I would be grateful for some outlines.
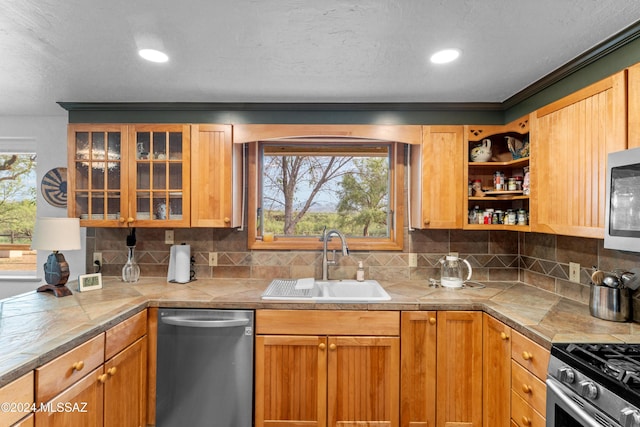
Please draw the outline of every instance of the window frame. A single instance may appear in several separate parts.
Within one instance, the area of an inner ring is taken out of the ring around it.
[[[404,210],[405,151],[404,144],[394,141],[382,140],[378,142],[390,145],[390,190],[389,199],[392,223],[389,229],[389,236],[384,238],[366,237],[347,237],[347,242],[350,249],[371,251],[380,250],[403,250]],[[263,241],[258,229],[258,209],[260,205],[261,191],[260,173],[261,167],[260,144],[273,142],[275,141],[254,141],[248,143],[248,216],[247,221],[248,249],[253,250],[321,250],[323,245],[318,237],[287,237],[277,236],[273,241],[267,242]],[[343,144],[354,146],[354,141],[352,140]],[[336,147],[342,145],[336,141]]]

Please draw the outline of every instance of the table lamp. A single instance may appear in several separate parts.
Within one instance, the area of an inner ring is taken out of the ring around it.
[[[37,218],[36,220],[32,242],[32,249],[41,250],[51,250],[52,252],[48,257],[44,265],[45,281],[48,284],[40,286],[37,290],[39,292],[52,291],[56,297],[67,296],[73,294],[65,285],[69,277],[69,266],[60,250],[77,250],[81,249],[79,218]]]

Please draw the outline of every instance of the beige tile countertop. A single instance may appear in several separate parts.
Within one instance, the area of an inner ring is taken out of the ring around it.
[[[346,303],[319,303],[299,301],[263,301],[260,296],[270,281],[251,279],[216,279],[200,280],[185,284],[166,283],[163,279],[142,279],[134,285],[124,283],[117,278],[103,278],[103,289],[81,293],[75,292],[76,283],[68,284],[75,293],[70,297],[56,298],[50,293],[32,292],[0,300],[0,386],[41,365],[147,307],[231,308],[240,309],[326,309],[373,310],[481,310],[495,317],[545,347],[550,348],[552,342],[623,342],[640,343],[640,324],[605,321],[591,317],[588,306],[525,284],[510,282],[484,282],[485,288],[456,289],[434,288],[421,281],[380,282],[392,297],[391,301],[372,304]]]

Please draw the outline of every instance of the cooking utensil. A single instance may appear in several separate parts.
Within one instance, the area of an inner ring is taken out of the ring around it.
[[[620,279],[616,276],[612,274],[608,273],[607,272],[602,280],[602,284],[605,286],[612,288],[618,288],[620,285]]]
[[[596,270],[592,273],[591,277],[592,283],[597,286],[601,286],[603,284],[603,280],[605,276],[604,272],[600,270]]]
[[[622,272],[621,277],[622,285],[625,287],[635,291],[640,287],[640,268],[635,268],[623,273]]]

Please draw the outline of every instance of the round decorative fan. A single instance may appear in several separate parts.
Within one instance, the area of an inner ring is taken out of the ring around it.
[[[67,206],[67,168],[63,167],[60,167],[49,170],[44,176],[41,183],[41,191],[45,200],[51,205],[55,207],[64,208]]]

